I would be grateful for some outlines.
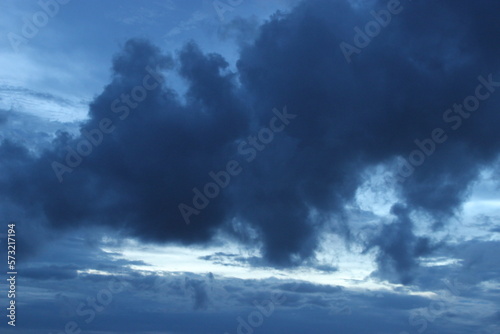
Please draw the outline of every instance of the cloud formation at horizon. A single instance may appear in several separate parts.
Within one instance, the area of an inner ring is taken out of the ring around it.
[[[257,39],[241,46],[235,71],[221,54],[204,52],[195,42],[189,42],[180,50],[167,54],[146,39],[130,39],[113,59],[111,81],[89,105],[89,118],[81,124],[79,136],[60,131],[49,148],[34,154],[20,144],[4,139],[0,147],[1,170],[0,191],[12,206],[22,208],[30,202],[30,212],[56,229],[73,229],[88,226],[107,226],[144,241],[157,243],[208,244],[222,231],[243,242],[261,244],[265,264],[280,268],[300,265],[313,257],[324,231],[333,230],[348,242],[360,242],[351,232],[345,209],[355,202],[356,192],[366,180],[366,171],[381,165],[391,174],[398,198],[392,209],[396,219],[371,236],[366,247],[378,249],[377,264],[388,280],[411,284],[419,257],[433,253],[440,241],[415,235],[413,212],[427,214],[435,230],[456,216],[482,170],[495,167],[500,153],[499,113],[500,64],[496,30],[500,26],[495,14],[500,5],[486,0],[474,2],[449,0],[436,4],[428,2],[400,2],[401,13],[348,63],[339,45],[345,41],[351,42],[357,27],[362,27],[374,17],[344,1],[304,1],[287,13],[277,13],[259,27]],[[182,97],[168,79],[175,72],[188,88]],[[375,1],[371,8],[380,12],[387,2]]]

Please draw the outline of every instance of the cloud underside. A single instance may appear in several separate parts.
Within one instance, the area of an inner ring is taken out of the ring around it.
[[[350,240],[349,223],[342,224],[346,205],[352,203],[369,167],[384,165],[398,179],[402,170],[395,160],[408,158],[418,147],[415,141],[431,138],[434,130],[440,127],[447,137],[404,182],[395,182],[399,202],[393,208],[395,220],[370,239],[367,248],[377,248],[379,269],[392,274],[405,283],[411,280],[409,274],[417,265],[416,259],[432,251],[431,241],[415,236],[411,213],[416,211],[428,213],[438,227],[454,215],[482,170],[493,165],[498,157],[500,141],[498,104],[500,95],[496,91],[466,118],[453,113],[454,121],[443,120],[443,114],[455,104],[461,104],[482,82],[477,78],[500,80],[498,4],[487,1],[448,0],[437,4],[430,2],[405,3],[402,12],[348,64],[339,46],[341,42],[353,43],[354,29],[374,18],[342,1],[306,1],[287,14],[277,14],[261,26],[256,41],[243,47],[234,72],[221,55],[204,53],[193,41],[173,55],[167,55],[146,40],[130,39],[113,60],[112,80],[89,106],[89,120],[82,124],[80,137],[60,132],[50,148],[34,156],[23,146],[4,139],[0,147],[2,195],[8,195],[10,204],[21,207],[29,203],[34,215],[42,217],[57,229],[96,225],[112,227],[134,237],[153,242],[209,243],[218,231],[225,231],[244,241],[261,241],[264,261],[278,267],[297,265],[314,255],[322,231],[334,224],[339,234]],[[193,208],[194,187],[202,191],[206,184],[213,181],[209,173],[226,170],[230,161],[237,161],[242,172],[231,177],[230,184],[197,213],[189,216],[190,224],[186,224],[179,209],[181,202]],[[101,128],[104,119],[110,120],[110,130],[77,167],[68,167],[60,183],[53,168],[54,160],[67,166],[68,148],[76,150],[90,131]],[[288,114],[297,116],[283,121],[284,131],[273,133],[273,140],[263,146],[252,146],[250,138],[259,134],[277,114],[283,115],[285,107]],[[131,94],[137,86],[144,86],[145,76],[149,86],[162,82],[158,87],[144,90],[147,96],[136,105],[123,102],[122,94]],[[160,77],[159,70],[166,79],[175,71],[189,87],[183,99]],[[385,2],[374,3],[374,9],[385,8]],[[201,288],[192,280],[191,287],[196,292]]]

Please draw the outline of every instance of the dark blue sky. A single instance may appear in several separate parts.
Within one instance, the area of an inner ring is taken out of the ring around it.
[[[499,291],[500,211],[499,193],[500,21],[497,1],[337,0],[95,1],[68,0],[7,1],[2,5],[0,51],[0,218],[0,253],[7,257],[7,223],[17,223],[17,328],[2,320],[2,333],[211,333],[372,333],[376,334],[451,333],[500,333]],[[0,304],[8,305],[6,285],[1,285]]]

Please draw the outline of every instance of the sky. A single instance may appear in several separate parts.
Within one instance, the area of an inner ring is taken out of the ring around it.
[[[6,260],[0,268],[1,333],[176,334],[342,333],[351,334],[500,334],[500,133],[497,128],[500,120],[500,3],[493,0],[185,0],[39,0],[3,0],[0,21],[0,252],[5,260],[15,255],[15,286]]]

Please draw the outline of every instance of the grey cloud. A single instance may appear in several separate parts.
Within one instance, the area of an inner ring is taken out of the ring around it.
[[[415,139],[425,140],[437,126],[445,129],[449,137],[405,182],[396,186],[400,203],[409,211],[383,229],[390,239],[374,238],[370,246],[379,250],[378,264],[385,277],[409,283],[418,265],[418,258],[433,250],[431,242],[415,236],[408,215],[419,210],[433,217],[436,229],[456,214],[481,170],[497,161],[499,151],[498,108],[500,95],[494,94],[454,132],[443,118],[443,112],[475,91],[479,75],[499,80],[500,60],[496,57],[499,22],[493,14],[500,5],[489,1],[449,1],[404,3],[405,10],[348,65],[338,45],[353,38],[353,27],[363,24],[370,17],[351,7],[347,1],[304,1],[289,13],[278,13],[261,26],[255,40],[242,48],[235,74],[221,55],[203,52],[194,42],[189,43],[174,56],[162,54],[158,48],[143,40],[129,40],[113,61],[111,81],[90,105],[89,120],[81,126],[82,135],[60,134],[40,157],[34,157],[20,145],[4,140],[0,148],[1,168],[0,191],[17,205],[34,202],[40,216],[58,230],[91,225],[104,225],[147,242],[208,243],[222,229],[242,240],[256,240],[261,244],[264,265],[279,267],[299,265],[313,257],[322,231],[332,228],[330,221],[342,222],[346,206],[352,202],[367,168],[380,164],[391,167],[397,158],[407,158],[416,148]],[[209,172],[222,170],[230,160],[240,161],[244,171],[186,226],[177,207],[181,203],[192,205],[194,187],[201,187],[210,181]],[[65,161],[68,147],[74,147],[84,139],[83,130],[96,129],[103,118],[111,119],[115,128],[76,170],[64,175],[64,183],[58,183],[51,166],[52,161]],[[120,104],[121,113],[111,106],[123,94],[129,94],[148,74],[147,67],[161,71],[166,77],[174,70],[185,80],[188,88],[184,104],[173,89],[163,84],[153,91],[135,108]],[[238,145],[269,125],[273,108],[284,108],[297,117],[263,149],[251,148],[258,155],[250,164],[249,153],[239,155]],[[335,230],[347,239],[352,238],[346,222]],[[373,8],[384,8],[385,1],[373,1]],[[235,222],[251,228],[235,229]],[[127,119],[120,119],[128,108]]]

